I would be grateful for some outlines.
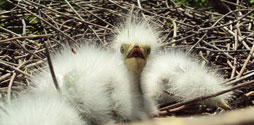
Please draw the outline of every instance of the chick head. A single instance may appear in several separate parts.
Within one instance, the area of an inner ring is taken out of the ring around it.
[[[120,48],[120,52],[122,53],[124,60],[124,62],[126,66],[128,69],[129,70],[136,73],[141,73],[142,70],[146,63],[146,61],[151,52],[151,47],[148,45],[144,45],[137,43],[132,43],[128,44],[122,44]]]
[[[119,48],[123,56],[126,67],[131,71],[135,73],[141,73],[141,72],[143,68],[146,64],[147,58],[148,60],[149,55],[153,54],[161,44],[159,42],[159,33],[152,25],[150,22],[141,18],[137,17],[134,16],[131,21],[128,17],[125,23],[120,26],[117,31],[116,34],[115,38],[114,38],[112,47],[117,51],[119,52]]]

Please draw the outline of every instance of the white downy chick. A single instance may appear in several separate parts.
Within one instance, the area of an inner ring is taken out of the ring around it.
[[[27,93],[13,100],[8,104],[5,104],[2,106],[4,110],[0,109],[0,124],[3,125],[83,125],[87,124],[85,122],[81,120],[81,118],[78,113],[68,101],[56,93],[43,93],[37,92],[37,94],[35,94]]]
[[[171,50],[172,51],[167,51],[159,53],[150,60],[144,70],[142,77],[142,85],[144,90],[145,95],[154,99],[156,103],[160,105],[166,103],[177,101],[185,101],[202,96],[208,95],[209,94],[213,94],[226,88],[223,84],[222,86],[223,78],[220,74],[213,70],[205,66],[201,66],[200,62],[196,60],[189,55],[185,53],[179,51],[175,51]],[[231,108],[227,104],[227,99],[230,99],[231,93],[227,93],[222,95],[202,101],[202,103],[212,106],[217,106],[221,107],[225,109]]]
[[[119,52],[120,52],[120,49],[123,44],[133,44],[131,45],[137,44],[143,46],[148,46],[152,49],[151,50],[150,54],[154,54],[158,48],[159,47],[161,46],[160,41],[160,32],[148,21],[150,20],[146,20],[141,17],[135,15],[127,18],[125,22],[121,25],[119,27],[116,31],[116,34],[114,39],[112,43],[112,47]]]
[[[126,22],[117,30],[116,36],[113,41],[112,46],[118,53],[122,52],[122,57],[125,65],[129,71],[133,74],[135,81],[135,87],[142,98],[144,107],[146,112],[151,116],[156,114],[156,106],[151,103],[152,99],[143,95],[142,89],[140,82],[141,72],[142,74],[143,69],[146,65],[146,63],[150,61],[150,56],[151,56],[156,53],[157,49],[161,46],[160,42],[159,33],[148,20],[145,20],[142,18],[134,15],[127,18]]]
[[[75,49],[75,55],[70,49],[66,48],[56,55],[52,57],[52,61],[57,79],[63,95],[72,103],[80,113],[85,121],[89,124],[113,124],[116,122],[127,121],[131,121],[143,119],[147,119],[149,116],[145,113],[140,99],[141,97],[137,93],[135,88],[133,75],[127,70],[123,63],[122,57],[117,53],[113,51],[101,48],[95,45],[89,45],[87,44],[79,48]],[[38,89],[46,92],[54,90],[56,92],[50,72],[48,70],[40,73],[35,76],[32,81],[35,86],[33,89]]]

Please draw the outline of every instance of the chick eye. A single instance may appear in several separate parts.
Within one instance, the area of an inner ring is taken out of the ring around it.
[[[146,52],[148,56],[151,52],[151,48],[147,48]]]
[[[123,46],[121,46],[120,51],[123,55],[124,52],[124,50]]]

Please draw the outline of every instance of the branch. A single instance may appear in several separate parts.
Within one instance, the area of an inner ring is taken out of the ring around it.
[[[46,55],[48,62],[49,67],[52,77],[54,84],[57,90],[57,91],[61,93],[61,91],[58,83],[56,77],[53,66],[50,56],[49,50],[46,40],[44,43]]]
[[[184,105],[194,103],[200,101],[201,101],[214,97],[218,96],[231,91],[237,89],[250,85],[254,83],[254,80],[253,80],[240,84],[236,85],[227,89],[220,91],[216,93],[204,96],[199,97],[183,102],[181,102],[167,106],[164,107],[160,109],[160,111],[173,109]]]

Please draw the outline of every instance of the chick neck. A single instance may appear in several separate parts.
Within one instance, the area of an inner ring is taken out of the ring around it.
[[[141,72],[142,72],[144,67],[146,64],[146,60],[139,58],[129,58],[125,60],[125,65],[127,68],[133,75],[135,81],[134,85],[136,89],[137,87],[138,92],[142,95],[143,93],[141,87],[140,76],[141,78]]]

